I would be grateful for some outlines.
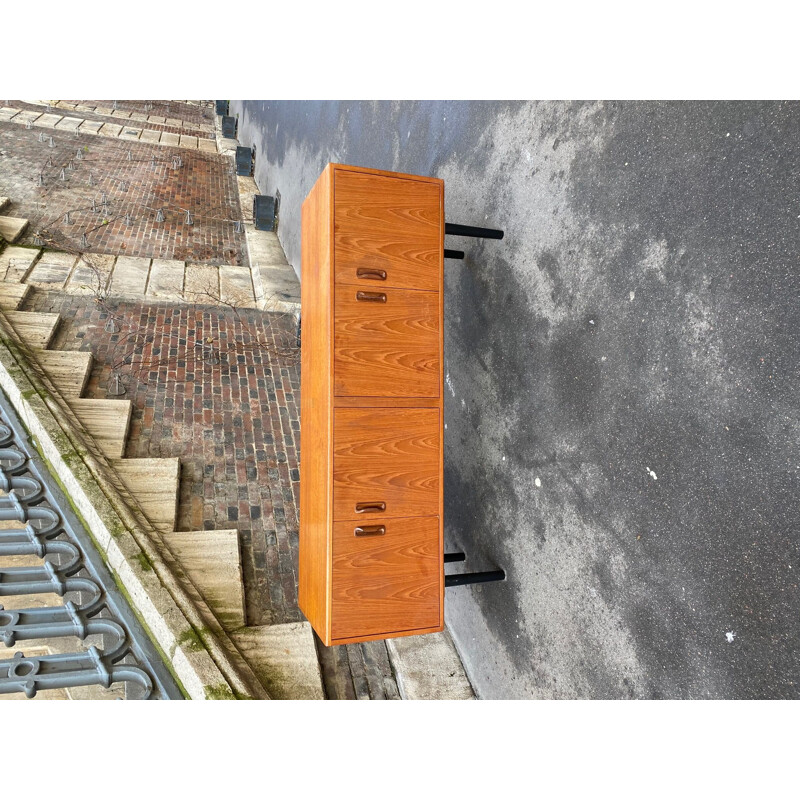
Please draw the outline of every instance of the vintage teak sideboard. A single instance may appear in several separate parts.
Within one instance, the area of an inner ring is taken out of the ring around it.
[[[442,180],[329,163],[305,201],[302,210],[302,330],[299,605],[324,644],[330,645],[441,631],[444,623],[443,482],[443,327],[444,187]]]

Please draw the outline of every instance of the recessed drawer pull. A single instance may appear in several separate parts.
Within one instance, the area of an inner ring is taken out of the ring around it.
[[[356,295],[357,301],[386,302],[387,298],[386,293],[376,292],[370,292],[358,291]]]
[[[363,513],[367,511],[380,511],[382,512],[386,510],[386,506],[385,502],[368,502],[364,503],[357,503],[355,506],[355,513]]]
[[[360,526],[354,528],[354,536],[367,536],[384,535],[386,530],[384,525],[377,525],[375,526]]]
[[[357,278],[361,279],[376,280],[386,280],[387,276],[386,270],[359,268],[357,271]]]

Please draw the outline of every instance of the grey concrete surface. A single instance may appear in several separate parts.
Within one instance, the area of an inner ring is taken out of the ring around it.
[[[463,547],[471,569],[506,568],[507,582],[447,589],[447,622],[477,694],[483,698],[800,698],[799,394],[800,386],[800,105],[792,103],[233,102],[242,141],[257,145],[257,179],[262,190],[281,194],[279,234],[290,262],[300,269],[300,204],[328,160],[444,177],[448,221],[505,228],[503,242],[448,238],[448,246],[467,250],[467,260],[446,265],[446,535],[449,547]]]

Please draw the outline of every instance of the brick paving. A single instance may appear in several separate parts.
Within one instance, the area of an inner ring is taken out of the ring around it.
[[[275,624],[305,620],[297,605],[300,372],[293,316],[207,306],[114,302],[103,308],[89,298],[34,290],[27,300],[24,309],[61,314],[62,320],[52,348],[93,352],[94,366],[84,397],[107,398],[112,365],[122,372],[133,407],[126,457],[180,457],[181,464],[178,530],[239,529],[248,625]],[[326,648],[316,640],[324,686],[328,699],[400,699],[385,643],[381,641]],[[220,355],[220,364],[208,363],[196,343],[211,338]],[[120,324],[117,334],[104,331],[110,313]],[[260,343],[287,357],[270,355]],[[131,365],[122,363],[133,353]]]
[[[233,165],[226,156],[135,141],[129,142],[102,137],[33,128],[29,130],[12,122],[0,122],[0,193],[13,201],[6,214],[30,219],[30,227],[23,241],[30,244],[38,231],[48,246],[63,250],[174,259],[199,263],[245,265],[245,234],[235,232],[235,220],[242,217]],[[194,224],[186,224],[187,209]],[[70,224],[64,222],[65,213],[70,212]],[[159,209],[164,213],[164,222],[158,220]],[[81,243],[85,233],[89,244]],[[182,166],[172,160],[178,156]]]
[[[215,306],[123,301],[96,303],[92,297],[34,290],[26,302],[25,309],[59,313],[63,318],[52,348],[93,352],[94,368],[84,397],[106,398],[112,367],[121,369],[133,407],[126,457],[179,457],[182,465],[178,530],[239,529],[248,625],[276,624],[304,620],[297,603],[299,473],[299,351],[295,346],[293,317]],[[234,221],[242,216],[231,158],[197,151],[46,130],[47,142],[37,141],[41,129],[0,121],[0,194],[13,199],[7,214],[32,220],[25,242],[31,243],[34,232],[45,232],[47,244],[62,250],[174,259],[207,264],[245,264],[244,234],[235,234]],[[317,642],[326,695],[332,699],[397,699],[399,694],[384,641],[327,648]],[[213,107],[173,103],[170,116],[183,120],[184,127],[213,118]],[[211,363],[196,344],[210,338],[220,354],[219,363]],[[118,334],[104,330],[110,312],[121,325]],[[90,119],[98,115],[58,108],[58,113]],[[130,110],[145,101],[118,101],[118,108]],[[194,218],[194,226],[184,224],[187,207]],[[157,209],[165,208],[165,222],[156,222]],[[180,155],[184,166],[173,167],[172,155]],[[81,247],[81,233],[87,232],[89,247]],[[105,191],[108,207],[99,206]],[[149,114],[158,115],[158,100]],[[131,119],[131,125],[152,125]],[[87,106],[105,101],[80,101]],[[62,222],[69,210],[71,223]]]
[[[104,123],[109,122],[115,122],[119,124],[128,124],[133,127],[155,130],[168,133],[187,134],[206,139],[215,139],[214,131],[205,130],[190,122],[186,122],[180,126],[171,125],[154,121],[105,115],[90,111],[73,109],[60,106],[53,106],[51,112],[63,116],[95,121]],[[27,102],[20,100],[10,100],[5,102],[5,106],[24,111],[31,111],[42,114],[48,113],[46,106]],[[151,111],[150,116],[158,116],[158,111]]]
[[[62,320],[53,349],[92,351],[95,364],[84,397],[106,398],[112,365],[120,369],[133,410],[126,457],[180,457],[182,470],[178,530],[239,529],[249,625],[302,621],[297,603],[298,510],[299,504],[299,353],[295,345],[294,317],[207,306],[116,302],[111,310],[119,324],[119,333],[106,332],[108,311],[89,299],[61,293],[34,291],[24,309],[60,313]],[[220,363],[207,363],[198,344],[212,338]],[[266,348],[286,352],[288,358],[275,358]]]

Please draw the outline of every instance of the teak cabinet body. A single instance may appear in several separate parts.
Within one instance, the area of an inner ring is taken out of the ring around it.
[[[440,631],[444,626],[443,518],[443,309],[444,188],[441,180],[334,164],[327,165],[302,207],[302,327],[299,605],[323,642],[329,645]]]

